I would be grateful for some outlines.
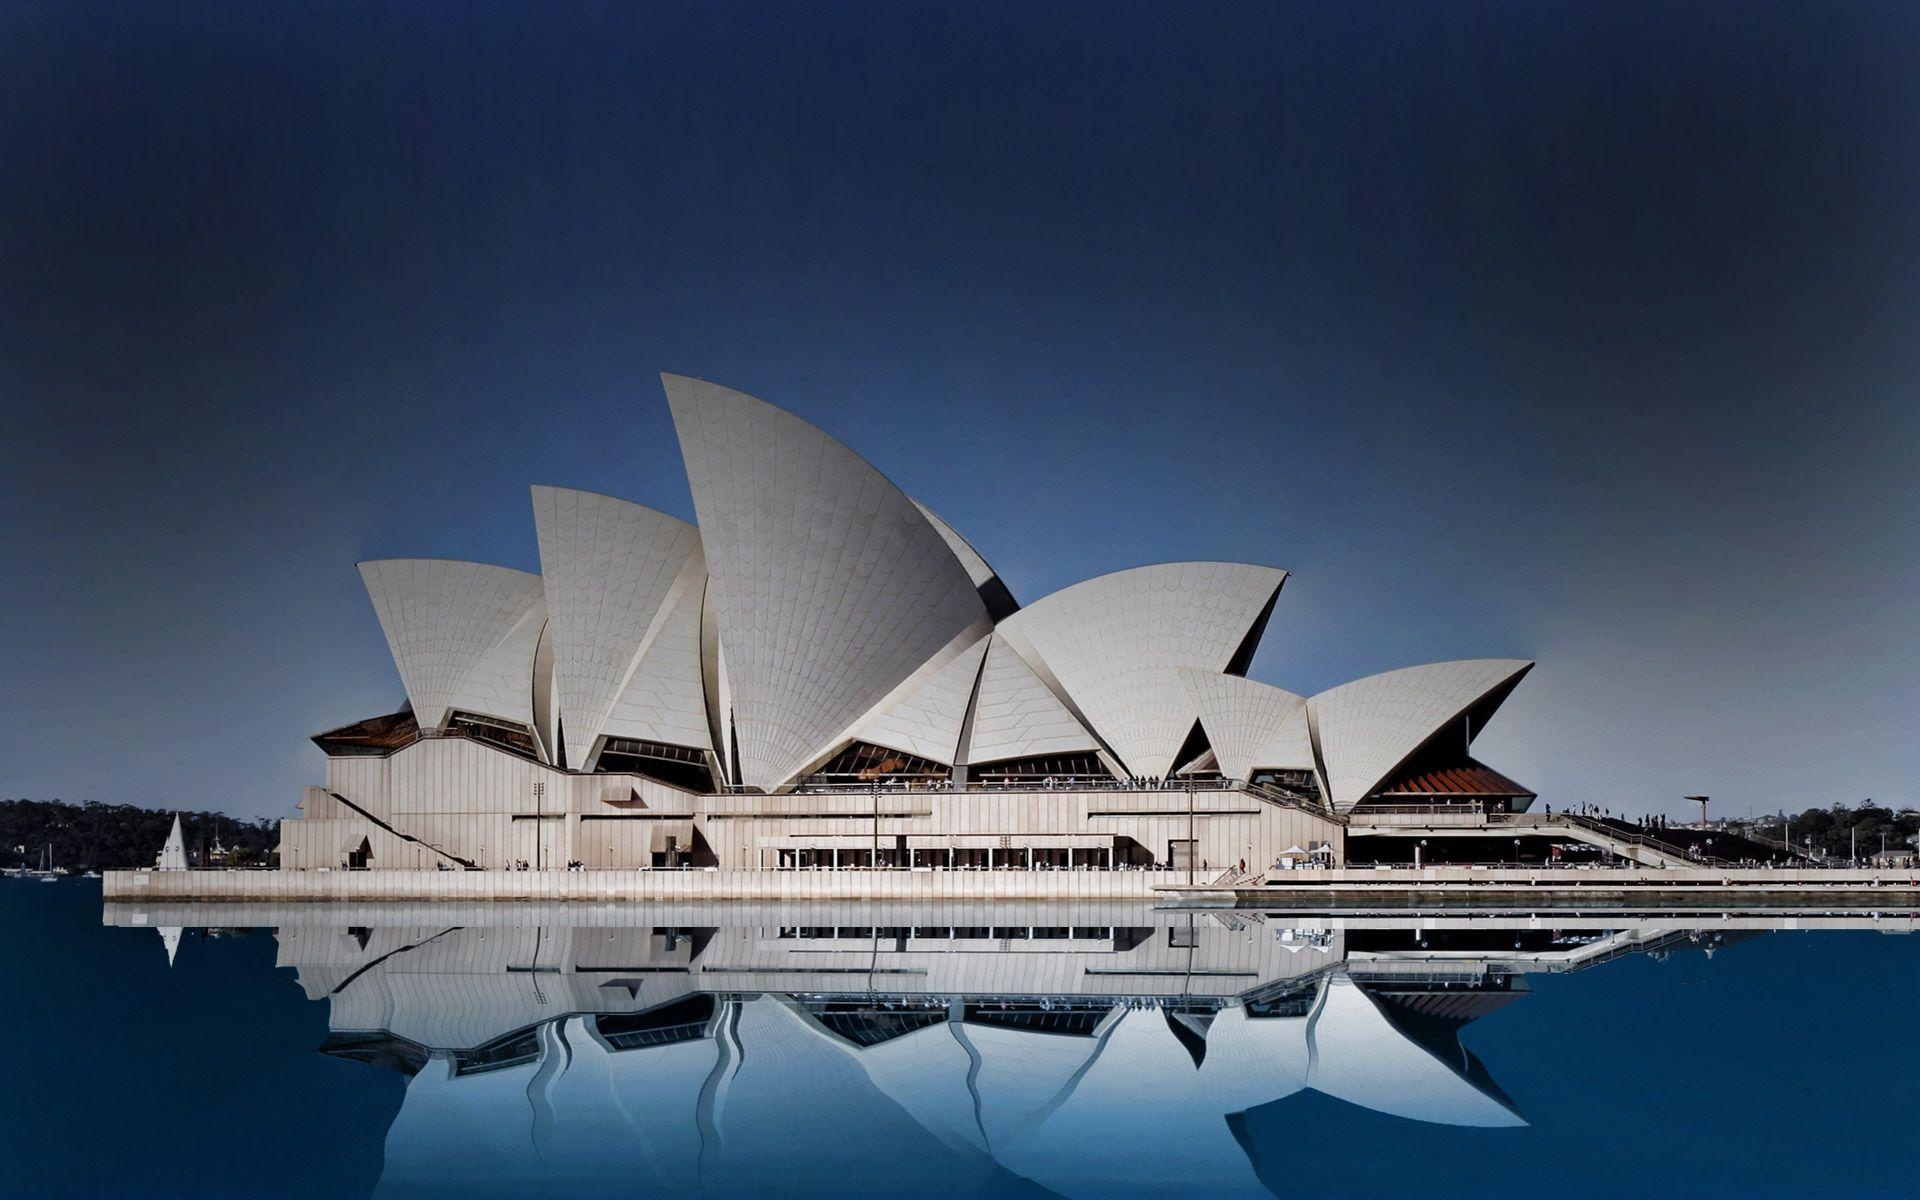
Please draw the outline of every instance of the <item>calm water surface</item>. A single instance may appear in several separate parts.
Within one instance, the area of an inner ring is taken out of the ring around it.
[[[104,924],[97,884],[1,881],[0,1195],[275,1196],[923,1195],[1014,1196],[1920,1196],[1920,1051],[1910,1019],[1920,964],[1912,917],[1887,915],[1855,932],[1751,932],[1712,918],[1553,918],[1431,923],[1275,914],[1191,915],[1121,905],[960,910],[422,907],[114,911]]]

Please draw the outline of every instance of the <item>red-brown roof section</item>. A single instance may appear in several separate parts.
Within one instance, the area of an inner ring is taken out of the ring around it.
[[[1417,770],[1394,779],[1375,794],[1386,796],[1429,796],[1434,795],[1533,798],[1535,793],[1498,772],[1475,761],[1470,760],[1459,766],[1433,770]]]

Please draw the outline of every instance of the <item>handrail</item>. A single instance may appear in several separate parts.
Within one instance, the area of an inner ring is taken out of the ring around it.
[[[1762,833],[1757,825],[1739,828],[1737,835],[1771,850],[1776,850],[1792,858],[1797,858],[1810,864],[1823,865],[1833,857],[1823,854],[1816,856],[1807,848],[1797,849],[1789,842],[1783,838],[1777,838],[1768,833]]]
[[[378,827],[405,841],[412,842],[435,852],[469,870],[481,870],[477,864],[453,854],[436,845],[418,837],[395,828],[387,822],[337,792],[328,791],[329,795],[370,821]]]
[[[1051,787],[1041,778],[1019,782],[979,781],[957,784],[947,780],[811,784],[801,785],[788,792],[770,793],[743,785],[721,785],[714,794],[731,796],[814,795],[838,795],[867,796],[873,794],[930,793],[1082,791],[1131,792],[1166,794],[1182,794],[1190,790],[1196,792],[1228,792],[1243,790],[1242,786],[1228,780],[1180,781],[1160,781],[1150,784],[1144,781],[1074,776],[1054,776]]]
[[[1731,866],[1733,861],[1717,858],[1702,851],[1697,858],[1692,851],[1636,830],[1619,828],[1607,821],[1576,813],[1569,812],[1555,815],[1565,818],[1570,823],[1629,844],[1640,845],[1685,862]]]
[[[1350,824],[1348,816],[1334,811],[1297,794],[1262,783],[1247,782],[1242,784],[1240,790],[1259,799],[1278,805],[1304,811],[1343,826]]]
[[[1470,804],[1373,804],[1354,817],[1364,823],[1368,816],[1444,816],[1479,817],[1486,828],[1542,827],[1562,823],[1586,830],[1619,843],[1646,848],[1680,863],[1731,866],[1732,861],[1701,853],[1697,858],[1691,850],[1635,829],[1623,828],[1605,820],[1569,811],[1550,813],[1487,811],[1484,805],[1477,801]]]

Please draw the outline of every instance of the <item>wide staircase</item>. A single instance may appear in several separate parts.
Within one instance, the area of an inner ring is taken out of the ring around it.
[[[1569,827],[1575,839],[1598,845],[1643,865],[1667,868],[1705,865],[1701,859],[1690,856],[1686,849],[1628,823],[1572,813],[1537,814],[1545,829],[1556,822]]]
[[[1348,836],[1444,837],[1509,836],[1517,834],[1582,842],[1644,866],[1659,868],[1683,868],[1704,865],[1684,848],[1661,840],[1631,825],[1568,813],[1516,813],[1490,812],[1458,805],[1387,805],[1357,811],[1349,817]]]
[[[1300,810],[1341,825],[1348,823],[1346,817],[1329,809],[1317,799],[1264,783],[1244,782],[1240,786],[1244,793],[1272,805]]]
[[[1738,865],[1744,863],[1778,864],[1805,861],[1804,857],[1780,845],[1767,843],[1725,830],[1654,826],[1647,828],[1615,818],[1597,818],[1575,814],[1566,814],[1575,820],[1622,837],[1639,837],[1692,865]]]

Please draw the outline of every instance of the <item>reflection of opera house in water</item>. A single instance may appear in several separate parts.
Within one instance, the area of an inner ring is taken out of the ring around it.
[[[606,909],[551,916],[574,925],[491,925],[490,921],[550,919],[511,910],[417,910],[419,927],[342,927],[378,910],[277,909],[250,919],[279,922],[280,965],[295,967],[307,996],[330,1003],[328,1054],[399,1070],[412,1077],[386,1146],[382,1189],[518,1193],[549,1186],[636,1185],[677,1193],[771,1190],[980,1192],[1037,1187],[1056,1194],[1269,1194],[1286,1169],[1246,1138],[1241,1113],[1308,1090],[1398,1118],[1476,1128],[1525,1125],[1523,1115],[1455,1036],[1462,1027],[1525,993],[1525,972],[1567,970],[1687,936],[1664,931],[1336,928],[1250,914],[1199,915],[1114,905],[988,910],[690,908],[669,914],[678,927],[620,925],[662,915]],[[466,927],[425,924],[436,911]],[[139,923],[175,920],[158,909]]]

